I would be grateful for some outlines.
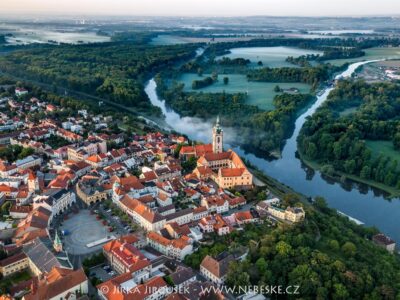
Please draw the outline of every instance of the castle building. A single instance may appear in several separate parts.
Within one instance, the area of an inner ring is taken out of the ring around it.
[[[208,176],[218,184],[220,188],[234,188],[247,189],[253,187],[253,176],[249,171],[237,153],[230,149],[227,151],[223,151],[223,138],[224,132],[220,125],[220,120],[218,116],[215,126],[214,125],[212,132],[212,144],[191,146],[182,147],[180,155],[183,160],[189,156],[194,156],[198,158],[197,163],[197,167],[194,173],[195,175],[197,170],[204,169],[211,170],[212,174]]]

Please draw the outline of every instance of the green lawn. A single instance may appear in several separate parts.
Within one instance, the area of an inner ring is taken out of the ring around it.
[[[344,110],[339,113],[341,117],[350,115],[351,114],[357,111],[358,107],[351,107],[349,108],[348,108]]]
[[[367,146],[372,152],[373,157],[376,157],[382,154],[396,160],[400,161],[400,151],[397,151],[394,147],[392,142],[390,141],[377,141],[367,140],[366,143]]]
[[[400,48],[398,47],[395,47],[391,48],[372,48],[364,50],[366,54],[365,56],[357,58],[347,59],[340,59],[330,60],[326,62],[334,65],[338,65],[339,66],[344,64],[345,63],[357,62],[362,61],[380,59],[389,59],[400,58]]]
[[[274,110],[273,101],[276,94],[273,88],[277,85],[284,89],[295,87],[299,89],[301,93],[310,93],[310,85],[299,83],[278,83],[256,82],[248,82],[245,75],[235,74],[221,74],[218,81],[210,86],[196,90],[192,90],[192,81],[210,76],[210,74],[204,74],[202,78],[195,74],[185,73],[178,79],[185,84],[185,91],[190,92],[194,92],[192,91],[215,93],[224,91],[227,93],[248,93],[248,97],[246,103],[252,105],[256,105],[260,108],[266,110]],[[223,81],[223,77],[229,77],[229,85],[224,85]]]

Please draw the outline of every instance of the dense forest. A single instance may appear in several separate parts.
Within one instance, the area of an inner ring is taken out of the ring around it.
[[[344,299],[397,299],[400,295],[400,263],[398,255],[393,255],[373,244],[370,240],[372,235],[376,233],[376,229],[361,227],[339,215],[335,210],[327,208],[325,201],[321,198],[317,198],[313,207],[306,206],[306,220],[301,224],[293,226],[286,224],[281,224],[276,227],[272,227],[267,223],[260,225],[248,225],[244,231],[236,231],[225,237],[217,237],[213,246],[201,246],[199,251],[185,258],[185,263],[197,269],[205,255],[216,255],[226,250],[234,252],[239,247],[245,247],[250,251],[244,261],[232,263],[229,267],[228,276],[226,282],[227,286],[272,286],[281,285],[285,287],[291,285],[299,285],[299,295],[270,295],[274,298],[283,299]],[[290,203],[296,203],[296,198],[288,194],[283,201]]]
[[[236,58],[232,59],[228,57],[224,57],[216,62],[221,65],[237,65],[244,66],[249,64],[252,62],[248,59],[240,58]]]
[[[257,69],[250,70],[247,75],[249,81],[276,82],[298,82],[307,83],[311,85],[313,89],[316,89],[321,83],[330,79],[333,74],[348,66],[336,67],[329,64],[323,64],[315,67],[293,68],[288,67],[278,68],[268,68],[268,67]]]
[[[368,84],[363,81],[340,81],[336,89],[331,92],[328,99],[304,125],[299,137],[299,148],[302,154],[308,159],[323,164],[322,171],[330,175],[337,171],[357,176],[363,179],[383,183],[388,186],[400,188],[400,171],[397,159],[381,153],[373,153],[365,141],[392,141],[394,149],[400,150],[400,137],[399,133],[400,125],[400,87],[394,83],[380,83]],[[349,113],[344,113],[349,110],[355,112]]]
[[[117,43],[106,43],[104,44],[80,45],[64,45],[55,47],[45,46],[41,48],[23,51],[16,51],[0,58],[0,70],[18,77],[30,79],[77,91],[93,94],[124,105],[145,110],[151,106],[143,89],[143,83],[152,73],[177,63],[188,59],[194,55],[195,45],[177,46],[162,46],[158,47],[146,46],[136,46],[131,44]]]
[[[126,43],[139,44],[143,45],[149,43],[154,38],[158,35],[157,33],[148,31],[123,31],[119,32],[115,32],[111,37],[111,41],[114,42],[122,42]]]
[[[266,152],[279,151],[283,145],[285,139],[289,136],[293,129],[293,123],[299,112],[302,109],[314,99],[313,95],[305,94],[281,94],[276,96],[274,100],[275,109],[271,111],[263,111],[256,106],[245,104],[247,95],[243,93],[232,94],[224,93],[209,93],[183,92],[184,85],[176,82],[169,85],[166,81],[165,76],[159,75],[156,77],[158,92],[172,108],[184,116],[191,116],[198,117],[205,120],[213,118],[217,115],[221,115],[223,122],[223,126],[234,128],[238,137],[237,142],[244,144],[257,150]]]

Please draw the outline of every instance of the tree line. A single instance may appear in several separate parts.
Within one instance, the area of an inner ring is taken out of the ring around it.
[[[286,61],[298,66],[305,67],[310,67],[312,66],[310,62],[314,61],[317,62],[323,62],[328,60],[339,59],[343,59],[356,58],[361,57],[365,55],[364,51],[358,48],[338,47],[331,48],[325,49],[323,55],[315,54],[309,54],[296,57],[289,56]]]
[[[0,69],[4,72],[23,78],[32,79],[77,91],[93,94],[127,106],[141,108],[145,110],[151,107],[143,88],[143,83],[152,73],[170,66],[180,61],[185,61],[194,55],[195,46],[185,45],[152,47],[154,46],[134,45],[127,43],[103,43],[105,44],[80,45],[44,46],[38,49],[32,49],[17,51],[0,58]]]
[[[314,90],[322,83],[330,79],[333,74],[341,70],[347,66],[338,67],[328,64],[323,65],[319,65],[315,67],[308,66],[303,68],[290,67],[276,68],[272,68],[266,67],[257,69],[249,70],[247,77],[249,81],[272,82],[300,82],[310,84]]]

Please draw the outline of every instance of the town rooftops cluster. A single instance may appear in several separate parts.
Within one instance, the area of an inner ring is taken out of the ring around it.
[[[10,201],[9,215],[12,220],[1,240],[8,257],[0,262],[0,271],[5,277],[28,269],[33,276],[30,281],[13,287],[13,295],[27,299],[76,298],[88,292],[88,280],[82,269],[70,262],[70,254],[64,250],[65,239],[60,238],[58,224],[61,217],[73,207],[77,210],[77,203],[91,207],[101,203],[119,211],[136,229],[138,235],[114,233],[108,236],[101,245],[104,256],[116,276],[97,286],[97,294],[104,299],[200,299],[211,295],[198,289],[225,282],[229,262],[242,258],[231,255],[214,257],[208,256],[202,261],[200,272],[209,281],[200,282],[195,271],[182,265],[186,256],[194,252],[198,243],[210,234],[226,235],[236,230],[243,230],[245,225],[262,223],[264,213],[271,218],[279,217],[271,204],[255,210],[239,192],[253,188],[253,177],[239,156],[233,150],[223,151],[223,130],[218,121],[212,132],[212,143],[204,145],[188,145],[186,138],[178,135],[155,132],[140,134],[117,133],[110,130],[111,125],[115,128],[119,121],[108,115],[97,115],[85,110],[79,110],[73,115],[54,114],[65,110],[62,106],[26,96],[25,90],[19,90],[17,98],[4,100],[5,109],[0,113],[4,120],[0,125],[8,125],[13,121],[18,121],[15,133],[7,132],[0,135],[0,144],[4,147],[14,147],[27,153],[16,158],[3,158],[0,162],[0,204]],[[302,208],[290,207],[284,210],[283,220],[294,223],[303,220],[305,216]],[[185,293],[173,292],[163,288],[168,286],[161,270],[166,270],[175,285],[187,287]],[[46,118],[32,121],[26,111],[42,112]],[[195,165],[188,167],[188,160],[195,158]],[[221,294],[211,292],[213,297],[224,299]]]

